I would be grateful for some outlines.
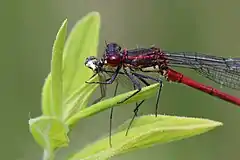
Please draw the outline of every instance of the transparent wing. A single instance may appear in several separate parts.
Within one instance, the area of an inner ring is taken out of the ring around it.
[[[223,70],[220,68],[218,68],[210,66],[207,67],[205,66],[197,68],[194,69],[198,72],[198,73],[215,82],[222,85],[233,89],[240,90],[240,75],[235,73],[230,70]]]
[[[187,52],[173,53],[167,52],[166,54],[169,66],[189,68],[191,68],[197,71],[198,73],[215,82],[222,85],[233,89],[240,90],[240,58],[228,58],[213,56],[208,55],[199,53],[191,52]]]

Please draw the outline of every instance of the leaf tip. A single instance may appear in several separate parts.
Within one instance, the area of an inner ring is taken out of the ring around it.
[[[86,17],[90,17],[94,19],[95,19],[95,23],[100,24],[100,19],[101,21],[100,14],[101,13],[94,11],[92,12],[89,13],[89,15],[88,13]]]
[[[93,11],[88,14],[89,16],[100,17],[100,13],[96,11]]]
[[[212,121],[211,125],[212,123],[212,127],[224,126],[223,125],[223,123],[221,122],[216,121]]]

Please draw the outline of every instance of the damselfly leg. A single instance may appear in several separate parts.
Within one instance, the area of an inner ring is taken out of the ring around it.
[[[137,81],[130,71],[130,68],[129,70],[126,66],[126,68],[123,68],[125,75],[130,79],[133,84],[137,89],[137,91],[136,91],[129,96],[123,100],[117,103],[119,104],[123,103],[128,100],[141,91],[141,89],[142,89],[140,84],[139,81]]]
[[[160,86],[159,87],[157,94],[156,104],[155,109],[155,116],[157,116],[159,103],[160,97],[160,96],[162,89],[163,83],[161,79],[158,79],[150,76],[144,75],[137,73],[133,72],[132,74],[137,77],[143,79],[148,79],[159,83]]]
[[[139,108],[143,103],[145,100],[142,100],[140,103],[136,102],[136,106],[133,112],[134,114],[129,124],[125,134],[127,136],[128,133],[133,121],[134,121],[134,120],[138,115]],[[137,77],[139,80],[147,86],[151,85],[147,82],[147,81],[140,77]],[[135,84],[134,83],[133,85],[134,91],[136,88]]]
[[[126,131],[125,136],[127,136],[130,128],[131,128],[131,126],[134,120],[137,116],[137,114],[139,110],[139,108],[145,100],[143,100],[138,104],[137,105],[134,110],[134,114],[130,122]]]
[[[119,65],[116,70],[113,74],[111,78],[110,79],[106,81],[101,81],[103,82],[100,81],[96,82],[92,82],[86,81],[86,83],[91,84],[112,84],[115,80],[117,76],[118,75],[120,70],[122,66]]]
[[[106,97],[106,93],[107,85],[105,84],[100,84],[100,90],[101,96],[95,100],[94,101],[92,104],[95,104],[99,102],[104,98]],[[99,77],[98,75],[100,81],[107,81],[110,80],[105,78],[107,77],[103,74],[100,75],[99,73]]]
[[[111,107],[110,111],[110,115],[109,122],[110,123],[109,126],[109,143],[110,147],[112,147],[112,143],[111,139],[112,135],[112,125],[113,113],[114,107]],[[116,81],[116,84],[114,92],[114,98],[116,96],[119,83]]]
[[[155,116],[157,116],[158,104],[159,104],[160,94],[162,89],[163,83],[161,79],[154,78],[149,76],[147,76],[133,72],[132,75],[142,82],[147,86],[151,85],[144,79],[147,79],[152,80],[158,82],[160,86],[159,87],[157,94],[156,104],[155,111]],[[134,114],[130,122],[126,132],[126,137],[128,133],[131,126],[133,122],[136,117],[139,110],[139,108],[145,100],[143,100],[138,104],[136,104],[136,106],[134,110]]]

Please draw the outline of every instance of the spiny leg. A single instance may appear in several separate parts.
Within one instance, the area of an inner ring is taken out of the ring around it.
[[[99,76],[99,78],[100,82],[106,82],[110,80],[112,80],[110,79],[114,76],[112,74],[114,74],[116,71],[117,70],[113,71],[109,71],[101,70],[103,71],[98,74]],[[104,84],[100,83],[100,86],[101,96],[97,99],[95,100],[93,104],[94,104],[100,101],[105,97],[106,97],[106,92],[107,84]],[[106,79],[106,75],[103,73],[105,73],[111,78]],[[118,83],[116,79],[116,83],[118,86],[117,82]],[[113,73],[111,74],[109,73]]]
[[[115,80],[117,76],[118,75],[120,70],[122,66],[123,65],[119,65],[115,71],[114,72],[112,76],[109,80],[102,82],[101,81],[97,82],[90,82],[86,81],[86,83],[91,84],[112,84]]]
[[[137,91],[136,91],[132,94],[123,100],[117,103],[119,104],[123,103],[131,98],[141,91],[141,86],[138,80],[137,81],[133,75],[131,74],[134,74],[130,72],[127,68],[123,68],[125,74],[137,88]]]
[[[140,77],[136,77],[147,86],[151,85],[147,82],[147,81]],[[140,105],[136,102],[136,106],[134,110],[134,112],[135,114],[135,110],[139,111],[138,110],[137,108],[139,108],[141,104],[146,100],[142,100],[140,103]],[[133,115],[136,116],[137,116],[137,111],[136,114]],[[135,84],[134,86],[134,91],[135,89]],[[135,117],[132,118],[134,119]]]
[[[139,110],[139,108],[143,103],[145,100],[143,100],[139,103],[140,104],[136,103],[136,106],[134,110],[134,114],[130,122],[126,132],[126,137],[132,124],[135,118],[136,117]],[[141,77],[134,76],[138,79],[147,86],[151,85],[146,81],[146,80]],[[119,74],[124,74],[128,76],[128,75],[132,73],[126,74],[128,73],[119,72]],[[135,84],[137,83],[133,83],[133,82],[132,80],[134,90],[136,89],[136,85]],[[103,70],[107,73],[114,73],[111,71]],[[130,79],[132,78],[129,79],[131,80],[134,78]]]
[[[112,134],[112,126],[113,110],[115,108],[111,107],[110,111],[109,124],[109,144],[111,148],[112,146],[112,138],[111,140]],[[106,96],[106,84],[101,84],[100,83],[101,93],[102,94],[100,98],[96,99],[99,100],[100,100]],[[118,83],[119,84],[117,80],[115,82],[116,84],[114,92],[114,96],[115,98],[117,91],[118,87]],[[110,77],[111,77],[113,76],[108,73],[114,73],[117,71],[112,71],[110,72],[104,72]],[[105,81],[109,81],[111,78],[106,79],[105,75],[103,73]],[[102,77],[100,77],[100,80],[103,81]],[[101,86],[105,86],[103,87],[101,87]]]
[[[106,84],[100,84],[100,88],[101,96],[95,100],[94,101],[92,104],[95,104],[99,102],[105,97],[106,97],[106,86],[107,88]],[[99,75],[99,77],[100,81],[104,81],[104,80],[106,81],[109,79],[106,80],[106,78],[104,74],[103,77]]]
[[[136,106],[134,110],[134,114],[130,122],[125,135],[127,136],[127,135],[132,124],[134,120],[137,116],[137,114],[141,105],[142,105],[145,100],[142,100],[138,105],[136,102]],[[146,81],[146,80],[141,77],[137,77],[136,75],[137,78],[147,86],[151,85]]]
[[[116,70],[116,71],[110,73],[114,73],[113,74],[110,79],[107,79],[107,80],[103,82],[104,81],[94,82],[90,82],[86,81],[86,83],[93,84],[100,84],[101,92],[101,97],[96,100],[95,99],[95,103],[99,101],[106,96],[106,89],[105,91],[106,87],[106,84],[112,84],[116,78],[119,73],[120,69],[121,69],[121,65],[119,65]],[[110,113],[110,124],[109,141],[110,147],[112,147],[111,138],[112,122],[113,108],[112,106]],[[115,97],[116,95],[118,84],[117,80],[116,82],[116,86],[114,94]],[[97,73],[95,73],[90,79],[97,75]],[[105,86],[105,87],[101,87],[101,86]]]
[[[143,100],[135,107],[134,112],[134,114],[128,126],[127,130],[125,134],[125,136],[127,136],[130,128],[134,120],[137,115],[139,108],[145,100]]]
[[[109,143],[110,147],[112,147],[112,143],[111,139],[112,135],[112,125],[113,111],[113,109],[115,108],[111,107],[110,114],[110,118],[108,119],[110,119],[109,123],[110,121],[109,131],[110,129],[109,134]],[[115,97],[117,92],[118,86],[118,81],[116,81],[116,84],[114,93],[114,97]]]
[[[136,88],[136,87],[133,83],[133,90],[137,89]],[[138,102],[135,103],[136,107],[138,106]]]
[[[126,76],[130,79],[133,84],[134,88],[138,87],[137,88],[137,91],[136,91],[131,95],[123,100],[119,102],[118,103],[118,104],[122,103],[131,98],[135,95],[141,91],[141,86],[140,84],[131,73],[130,71],[124,68],[124,72]],[[137,106],[136,107],[134,110],[134,115],[131,121],[130,122],[125,135],[127,135],[132,123],[136,116],[138,111],[139,106],[141,106],[141,104],[145,101],[143,100],[138,104],[136,103]]]
[[[117,69],[114,71],[112,71],[113,75],[108,79],[105,78],[105,76],[104,76],[104,80],[102,79],[103,77],[99,75],[104,72],[99,72],[95,73],[91,76],[88,81],[84,82],[90,84],[100,84],[100,86],[101,96],[92,103],[94,104],[98,102],[106,96],[106,85],[108,84],[112,84],[116,78],[121,68],[121,65],[119,65]],[[94,77],[96,77],[94,76],[98,75],[100,80],[99,82],[89,82],[89,80],[90,80]]]
[[[135,77],[140,77],[144,79],[148,79],[158,82],[160,86],[157,93],[157,96],[155,110],[155,116],[157,116],[158,107],[159,103],[160,95],[162,89],[163,83],[161,79],[159,79],[148,76],[136,73],[133,73],[133,75],[137,76]]]
[[[163,84],[163,82],[161,81],[159,81],[159,86],[160,84],[157,94],[156,102],[155,111],[155,117],[157,117],[158,110],[160,97],[161,92]]]
[[[134,75],[140,80],[147,86],[149,86],[149,85],[146,81],[145,79],[149,79],[157,82],[161,85],[160,86],[157,93],[156,105],[155,110],[155,116],[157,116],[157,112],[160,98],[160,94],[162,90],[163,84],[162,80],[161,79],[157,79],[152,77],[143,75],[142,74],[134,73],[135,72],[131,73]],[[119,74],[124,74],[123,72],[119,72]],[[109,72],[111,72],[110,70]]]
[[[149,76],[141,75],[143,74],[133,73],[135,72],[131,73],[134,75],[130,75],[132,74],[126,71],[128,70],[124,70],[124,73],[123,72],[119,72],[119,74],[123,74],[127,75],[129,77],[133,84],[135,90],[135,87],[138,86],[140,86],[140,89],[141,87],[139,82],[135,80],[134,76],[144,83],[147,86],[151,85],[144,79],[149,79],[160,83],[160,87],[158,91],[156,103],[156,108],[155,115],[157,116],[158,105],[159,103],[160,95],[162,87],[162,81],[161,79],[157,79]],[[137,115],[137,113],[139,109],[139,108],[145,100],[143,100],[138,104],[136,104],[136,108],[134,110],[134,115],[130,122],[126,132],[126,136],[127,135],[131,126],[133,121]],[[124,102],[138,93],[140,91],[137,91],[132,94],[132,95],[128,97],[124,100],[118,103],[122,103]],[[105,72],[114,73],[111,71],[107,71]]]

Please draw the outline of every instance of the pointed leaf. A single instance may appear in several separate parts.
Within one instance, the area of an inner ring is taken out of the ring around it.
[[[135,90],[117,96],[112,98],[107,99],[91,106],[84,109],[80,111],[70,118],[68,119],[66,123],[69,125],[72,125],[76,123],[79,119],[87,117],[97,113],[105,110],[109,108],[121,105],[123,104],[118,104],[120,101],[125,99],[134,93],[137,90]],[[158,83],[142,88],[141,92],[140,92],[125,102],[123,103],[126,104],[132,103],[141,100],[150,98],[152,95],[156,94],[157,90],[159,86],[159,83]]]
[[[56,39],[54,43],[52,53],[51,72],[48,76],[46,80],[43,88],[42,97],[42,110],[45,115],[55,116],[61,119],[62,119],[62,61],[64,44],[66,35],[67,27],[67,20],[65,20],[59,30],[57,34]]]
[[[67,20],[65,20],[59,31],[57,35],[57,37],[54,43],[52,57],[51,67],[51,71],[52,81],[51,79],[52,85],[52,95],[53,107],[52,111],[55,113],[50,114],[61,119],[62,119],[62,67],[63,51],[65,40],[67,28]]]
[[[91,76],[92,75],[92,71],[88,68],[84,66],[84,63],[87,56],[96,56],[97,52],[98,42],[99,37],[100,17],[98,13],[96,12],[92,12],[83,18],[75,25],[70,34],[66,42],[66,44],[64,50],[64,56],[63,85],[63,89],[64,99],[68,99],[71,95],[85,83],[86,78]]]
[[[142,116],[136,119],[133,124],[129,132],[128,136],[125,136],[126,130],[129,124],[129,121],[127,122],[118,129],[118,132],[113,135],[112,140],[113,147],[111,149],[108,142],[109,138],[107,137],[104,139],[100,140],[93,144],[88,146],[82,150],[71,157],[70,160],[75,160],[79,159],[84,160],[92,160],[97,159],[101,160],[108,159],[111,157],[142,148],[150,147],[156,144],[165,143],[182,139],[186,138],[206,132],[218,126],[222,125],[222,123],[209,120],[205,119],[191,118],[170,116],[166,116],[160,115],[157,117],[153,116]]]

